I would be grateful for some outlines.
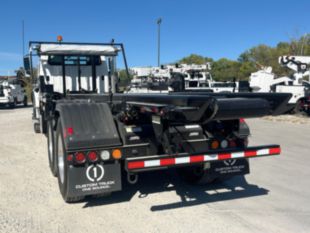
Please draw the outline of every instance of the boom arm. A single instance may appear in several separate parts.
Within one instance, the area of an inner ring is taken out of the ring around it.
[[[296,72],[301,72],[303,73],[309,70],[310,68],[310,57],[308,56],[280,56],[279,59],[279,64],[290,69],[295,71]]]

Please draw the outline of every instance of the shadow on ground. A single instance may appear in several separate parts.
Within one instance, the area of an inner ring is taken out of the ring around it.
[[[18,110],[19,109],[32,108],[32,105],[28,104],[29,105],[25,107],[24,105],[17,105],[13,108],[5,105],[0,105],[0,109],[1,111],[4,110],[16,110],[14,109]]]
[[[84,201],[85,202],[84,208],[126,202],[130,201],[134,195],[138,194],[138,198],[148,198],[148,195],[155,193],[168,192],[175,192],[176,194],[175,202],[151,206],[150,211],[159,211],[180,208],[193,206],[215,202],[258,196],[268,194],[269,190],[247,183],[245,178],[241,176],[237,176],[227,181],[221,183],[205,185],[190,185],[181,180],[174,171],[166,171],[162,172],[158,171],[141,174],[138,184],[132,185],[129,184],[123,179],[123,191],[114,193],[110,196],[98,198],[87,197]]]

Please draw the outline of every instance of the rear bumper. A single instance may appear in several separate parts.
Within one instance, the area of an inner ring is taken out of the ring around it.
[[[281,153],[281,149],[279,145],[267,145],[265,146],[253,147],[249,147],[241,150],[239,149],[235,149],[217,150],[215,151],[191,155],[186,153],[179,154],[173,155],[159,155],[142,157],[128,158],[125,161],[125,167],[129,173],[139,172],[151,170],[155,170],[162,169],[179,166],[185,166],[202,163],[211,162],[222,161],[232,159],[237,159],[254,158],[258,157],[278,155]]]

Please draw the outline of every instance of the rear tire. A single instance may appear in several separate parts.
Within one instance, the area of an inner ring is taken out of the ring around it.
[[[64,140],[61,123],[60,121],[57,126],[55,145],[55,154],[57,166],[58,181],[60,192],[65,202],[70,203],[77,202],[85,198],[84,197],[84,196],[73,197],[69,197],[68,194],[68,166],[65,155],[67,154],[64,144]]]
[[[57,167],[55,159],[55,133],[53,127],[53,121],[48,121],[47,124],[47,136],[48,154],[49,164],[51,172],[52,172],[53,176],[57,177]]]
[[[191,184],[196,184],[200,185],[209,184],[213,183],[215,180],[215,178],[210,176],[210,175],[208,172],[208,170],[204,169],[204,165],[198,165],[196,166],[180,168],[176,171],[178,171],[178,173],[182,179]]]
[[[302,112],[302,100],[298,100],[295,105],[292,111],[291,110],[291,114],[298,114]]]
[[[28,101],[27,97],[24,97],[23,103],[24,107],[27,107],[28,105]]]

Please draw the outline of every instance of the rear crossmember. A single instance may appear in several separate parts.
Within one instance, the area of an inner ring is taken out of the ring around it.
[[[260,157],[267,156],[278,155],[281,153],[281,149],[279,145],[267,145],[269,146],[250,147],[240,150],[241,149],[220,150],[212,151],[212,153],[202,154],[198,154],[190,155],[186,153],[182,153],[173,155],[162,155],[158,156],[127,158],[126,161],[126,169],[131,172],[136,172],[171,167],[182,165],[186,165],[198,163],[211,162],[227,160],[232,159],[240,159]]]

